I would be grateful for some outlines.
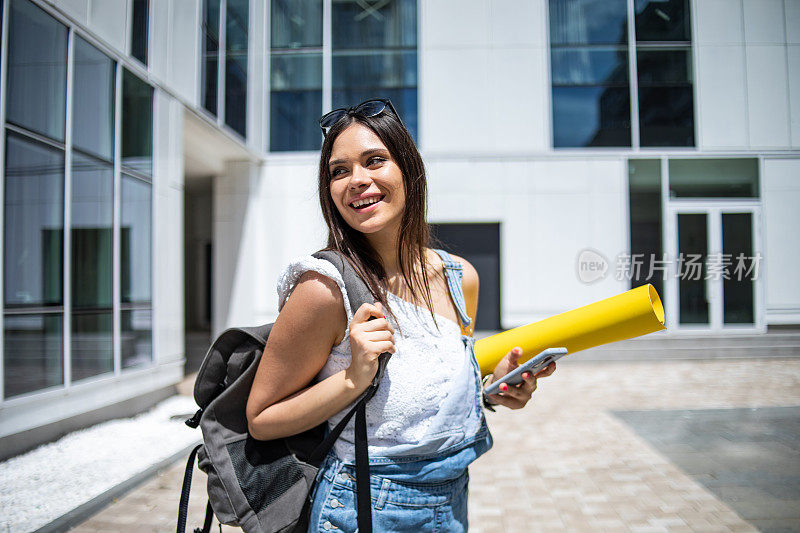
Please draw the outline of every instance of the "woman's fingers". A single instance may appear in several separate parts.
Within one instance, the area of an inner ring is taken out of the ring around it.
[[[353,318],[353,322],[357,323],[366,322],[372,317],[381,318],[384,316],[379,302],[375,304],[364,303],[355,311]]]
[[[547,377],[553,374],[556,369],[556,364],[555,362],[551,362],[550,364],[535,375],[536,378]]]

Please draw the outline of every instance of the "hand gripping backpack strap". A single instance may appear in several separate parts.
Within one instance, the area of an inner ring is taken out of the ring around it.
[[[385,368],[391,355],[387,352],[380,355],[378,361],[378,368],[371,384],[358,399],[355,406],[330,433],[314,452],[313,456],[320,458],[328,452],[355,412],[355,450],[356,468],[357,514],[359,531],[363,533],[372,532],[370,476],[369,470],[368,443],[366,425],[366,402],[372,398],[385,372]],[[343,277],[351,310],[355,311],[365,302],[374,303],[374,297],[348,260],[334,250],[324,250],[314,254],[314,257],[324,259],[334,264]]]

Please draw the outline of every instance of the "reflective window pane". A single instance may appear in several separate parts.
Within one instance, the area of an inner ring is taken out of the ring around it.
[[[417,48],[417,0],[394,0],[370,3],[357,0],[332,0],[332,40],[334,49]]]
[[[121,184],[121,286],[121,299],[123,303],[150,302],[151,298],[152,208],[152,184],[123,174]]]
[[[247,66],[248,52],[249,0],[228,0],[226,11],[226,59],[225,82],[225,123],[243,137],[246,137]]]
[[[577,147],[630,146],[630,101],[628,87],[552,87],[553,105],[553,130],[555,147]]]
[[[54,314],[4,315],[4,335],[3,346],[4,368],[4,396],[7,398],[63,384],[63,313],[52,313]]]
[[[104,54],[76,35],[74,50],[73,116],[73,146],[108,159],[113,159],[114,103],[114,62]]]
[[[270,151],[315,150],[320,148],[322,137],[317,121],[322,114],[322,56],[318,53],[310,54],[273,54],[271,62],[270,129]]]
[[[346,52],[333,54],[333,108],[350,107],[370,98],[387,98],[391,100],[413,138],[417,135],[417,52],[397,52],[379,51],[369,53],[358,53]]]
[[[153,91],[152,87],[128,71],[123,69],[122,122],[122,164],[146,175],[151,175],[152,171],[153,113]]]
[[[754,281],[758,274],[756,260],[753,248],[752,213],[722,213],[722,250],[723,256],[727,255],[730,260],[729,264],[724,265],[723,284],[723,320],[725,324],[754,324]]]
[[[552,48],[551,55],[552,83],[556,85],[595,85],[628,84],[628,72],[627,49],[618,48],[579,47],[581,48]]]
[[[305,47],[322,47],[322,0],[271,0],[271,48],[280,48],[295,49]]]
[[[71,358],[71,372],[72,382],[113,371],[113,343],[112,338],[113,322],[111,310],[106,312],[73,312],[72,317]]]
[[[689,0],[635,0],[635,27],[637,41],[678,42],[691,40],[691,30]]]
[[[123,369],[148,364],[152,361],[152,309],[135,309],[133,310],[122,310],[121,315],[121,363]]]
[[[7,136],[4,204],[4,297],[6,307],[62,305],[64,190],[64,152],[25,140],[11,133]]]
[[[641,146],[649,147],[658,146],[694,146],[693,93],[691,87],[639,87],[639,110],[640,140]]]
[[[689,48],[664,48],[657,50],[637,50],[637,58],[638,80],[640,86],[691,85],[693,81],[691,57],[691,52]]]
[[[202,35],[204,41],[203,52],[203,59],[201,67],[201,75],[202,79],[201,88],[201,99],[203,107],[213,114],[217,115],[219,52],[220,0],[204,0]]]
[[[627,35],[627,0],[549,0],[550,38],[551,44],[559,45],[582,44],[623,44],[628,42]]]
[[[72,189],[72,229],[71,233],[72,259],[72,306],[77,309],[110,308],[112,304],[112,253],[113,181],[113,166],[73,153]]]
[[[653,259],[663,260],[662,233],[661,185],[661,160],[632,160],[628,161],[629,183],[630,243],[632,262],[634,258],[641,258],[641,269],[633,269],[632,288],[649,283],[653,284],[659,294],[663,295],[663,272],[653,270],[653,276],[649,275],[653,266]]]
[[[708,249],[707,224],[707,214],[678,214],[678,241],[679,253],[683,260],[679,262],[679,324],[709,324],[709,305],[706,290],[706,268]]]
[[[759,197],[758,159],[733,159],[670,159],[669,164],[669,188],[671,197],[746,197],[755,198]]]
[[[137,59],[147,66],[148,61],[148,39],[149,17],[149,4],[150,0],[133,0],[132,13],[131,46],[131,56]]]
[[[7,78],[7,120],[31,130],[61,141],[65,139],[66,73],[67,29],[28,0],[14,0],[9,7]]]

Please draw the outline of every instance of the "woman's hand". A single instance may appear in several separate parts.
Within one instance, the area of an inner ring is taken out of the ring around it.
[[[350,365],[346,371],[346,377],[358,390],[365,390],[370,384],[378,369],[378,356],[385,352],[395,354],[394,339],[394,330],[385,317],[380,302],[373,304],[365,303],[356,311],[349,327],[350,333],[350,343],[352,359]]]
[[[517,385],[511,386],[502,383],[500,388],[502,392],[486,396],[490,403],[504,406],[513,409],[519,409],[525,406],[530,399],[537,386],[537,378],[550,376],[556,370],[556,363],[552,362],[534,376],[527,372],[522,373],[523,381]],[[523,350],[519,347],[515,347],[499,362],[493,372],[493,377],[487,384],[498,380],[519,366],[518,362]]]

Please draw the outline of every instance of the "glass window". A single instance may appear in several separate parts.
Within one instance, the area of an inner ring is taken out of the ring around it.
[[[4,303],[6,312],[4,318],[4,382],[5,398],[58,385],[63,384],[63,230],[64,208],[64,155],[62,151],[30,141],[9,132],[6,139],[6,161],[4,188]],[[37,310],[26,314],[26,309]]]
[[[597,147],[630,146],[630,100],[628,87],[602,87],[590,86],[558,87],[554,86],[552,90],[553,104],[553,130],[555,147]]]
[[[314,150],[320,148],[321,136],[317,121],[322,113],[322,53],[301,53],[299,54],[273,54],[271,61],[270,133],[270,147],[271,151]]]
[[[321,133],[316,121],[322,115],[322,0],[276,0],[271,2],[271,63],[270,86],[270,151],[317,150],[321,143]]]
[[[127,70],[123,70],[122,119],[122,165],[149,176],[152,172],[152,156],[153,104],[153,88]]]
[[[3,346],[4,368],[4,396],[7,398],[63,384],[63,314],[59,312],[50,314],[37,314],[11,315],[7,313],[4,317],[4,339]]]
[[[72,316],[71,347],[72,381],[113,371],[113,322],[112,315],[113,237],[112,230],[113,208],[113,166],[75,153],[73,158],[71,228],[71,258]]]
[[[74,50],[73,115],[73,146],[90,153],[103,157],[109,161],[113,159],[114,103],[115,66],[113,61],[83,39],[76,36]]]
[[[322,0],[272,0],[271,5],[271,46],[275,49],[294,49],[306,47],[322,48]]]
[[[669,188],[671,197],[744,197],[755,198],[759,197],[758,159],[673,159],[669,161]]]
[[[694,116],[692,70],[690,50],[669,48],[648,49],[640,47],[637,52],[639,91],[639,108],[640,140],[641,146],[694,146]]]
[[[151,243],[152,237],[151,220],[152,184],[123,174],[121,186],[121,295],[123,303],[149,303],[151,299]]]
[[[627,33],[627,0],[550,0],[549,5],[551,45],[600,44],[624,44],[628,42]]]
[[[639,264],[639,268],[633,268],[631,288],[649,283],[653,284],[659,294],[663,296],[663,272],[656,270],[651,271],[654,259],[663,261],[661,193],[661,160],[630,160],[628,163],[629,173],[630,251],[631,255],[631,265]]]
[[[335,0],[333,4],[332,22],[333,34],[333,85],[332,108],[348,107],[370,98],[390,98],[412,136],[416,139],[417,133],[417,50],[416,3],[412,0],[397,0],[371,5],[351,0]]]
[[[131,56],[137,59],[145,65],[148,63],[148,39],[149,17],[149,0],[133,0],[133,4],[131,40]]]
[[[247,66],[248,52],[249,0],[227,0],[226,7],[226,56],[225,79],[225,123],[243,137],[246,137]]]
[[[65,139],[67,28],[48,15],[42,10],[27,0],[14,0],[9,7],[10,15],[8,32],[7,85],[7,120],[36,132],[61,141]]]
[[[148,364],[152,361],[152,309],[133,309],[121,311],[121,365],[123,369]]]
[[[627,0],[550,0],[553,139],[555,147],[631,146],[629,81],[627,37]]]
[[[202,34],[204,42],[203,49],[201,99],[203,107],[215,116],[217,112],[219,54],[220,0],[204,0]]]
[[[689,0],[635,0],[634,6],[636,15],[635,28],[637,41],[671,42],[680,41],[691,42],[691,32]]]
[[[4,298],[6,307],[62,306],[64,197],[64,152],[25,140],[19,136],[9,133],[7,137],[4,203]]]
[[[122,309],[121,316],[121,353],[122,369],[152,361],[152,295],[151,291],[152,269],[151,261],[152,253],[152,185],[146,182],[123,174],[121,186],[121,290]]]

